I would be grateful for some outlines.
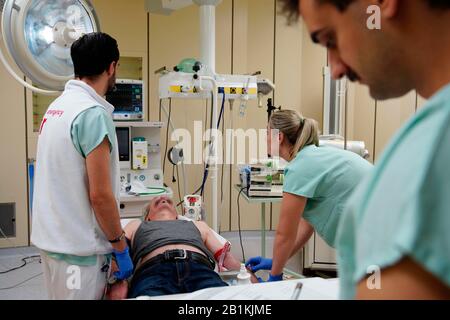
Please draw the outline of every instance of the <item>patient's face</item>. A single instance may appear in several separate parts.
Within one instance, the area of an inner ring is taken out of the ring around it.
[[[173,220],[177,219],[178,214],[172,200],[165,196],[164,196],[153,199],[149,206],[149,213],[146,220],[150,220],[154,221],[159,220]]]

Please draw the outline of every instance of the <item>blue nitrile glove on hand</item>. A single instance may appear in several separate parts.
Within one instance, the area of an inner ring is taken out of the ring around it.
[[[282,281],[283,279],[283,272],[282,274],[274,276],[271,274],[269,274],[269,278],[268,278],[267,282],[271,282]]]
[[[129,254],[129,249],[127,246],[125,250],[121,252],[114,249],[113,253],[115,257],[117,265],[118,265],[119,271],[115,272],[114,275],[115,276],[117,280],[125,280],[131,277],[134,268],[133,263]]]
[[[272,268],[272,259],[265,258],[259,257],[253,257],[248,260],[245,265],[247,268],[250,267],[250,270],[254,273],[260,270],[271,270]]]
[[[271,282],[282,281],[283,279],[283,274],[282,274],[275,276],[271,275],[273,274],[269,274],[269,277],[267,281],[264,281],[262,278],[258,277],[257,280],[261,283],[267,282]]]

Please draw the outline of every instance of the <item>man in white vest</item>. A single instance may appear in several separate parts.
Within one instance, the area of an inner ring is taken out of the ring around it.
[[[72,44],[71,53],[76,79],[68,82],[62,95],[49,106],[41,125],[37,153],[37,160],[31,241],[40,249],[46,286],[50,299],[101,299],[104,295],[111,257],[115,257],[120,270],[114,275],[119,279],[126,279],[132,274],[133,266],[120,222],[118,205],[120,188],[118,150],[114,124],[112,118],[114,107],[103,98],[108,91],[114,87],[116,79],[116,71],[120,54],[116,40],[104,33],[91,33],[84,36]]]

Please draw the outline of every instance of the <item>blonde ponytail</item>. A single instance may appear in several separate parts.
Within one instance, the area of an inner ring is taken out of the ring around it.
[[[291,110],[282,110],[272,114],[269,124],[271,128],[283,133],[288,142],[292,145],[290,160],[296,157],[297,153],[301,151],[305,147],[311,145],[319,146],[319,130],[317,120],[302,117],[297,111]]]

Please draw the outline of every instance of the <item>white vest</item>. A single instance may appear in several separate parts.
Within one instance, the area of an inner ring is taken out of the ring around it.
[[[88,180],[85,160],[73,145],[71,134],[72,123],[80,113],[95,106],[101,106],[111,115],[115,108],[96,93],[94,89],[82,81],[71,80],[66,84],[64,93],[50,105],[43,119],[38,143],[33,205],[32,230],[31,241],[40,249],[52,252],[82,256],[111,253],[112,248],[98,224],[89,199]],[[118,204],[120,191],[120,171],[116,137],[114,134],[110,165],[111,173],[112,189]]]

